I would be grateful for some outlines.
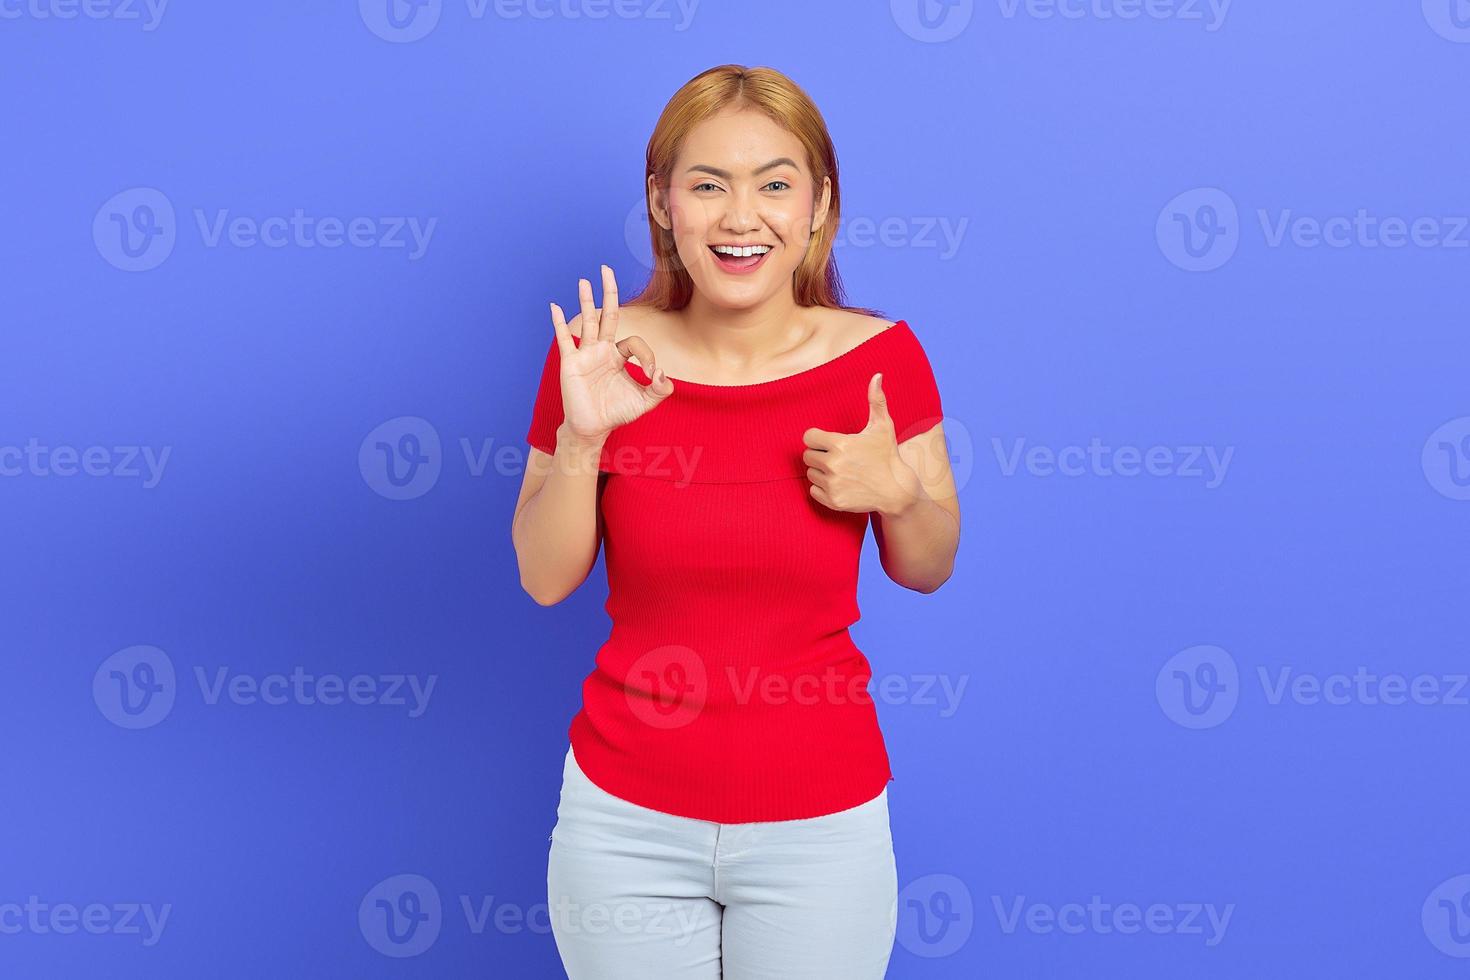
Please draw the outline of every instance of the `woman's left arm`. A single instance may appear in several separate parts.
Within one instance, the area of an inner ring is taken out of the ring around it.
[[[871,513],[882,566],[892,580],[915,591],[932,594],[951,576],[958,545],[960,521],[957,493],[941,422],[899,444],[878,374],[868,383],[869,421],[861,433],[843,434],[812,428],[803,433],[810,495],[832,510]]]
[[[892,580],[908,588],[925,593],[936,591],[952,574],[958,546],[960,520],[957,494],[941,422],[932,428],[897,445],[897,464],[914,475],[915,481],[887,507],[874,510],[872,520],[882,566]]]

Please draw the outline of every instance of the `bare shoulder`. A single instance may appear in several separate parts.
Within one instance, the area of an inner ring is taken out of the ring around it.
[[[830,339],[827,346],[831,354],[835,355],[851,349],[896,325],[896,321],[847,310],[829,309],[822,312],[820,321],[826,334]]]
[[[675,318],[674,314],[647,305],[632,305],[619,307],[619,320],[615,339],[620,340],[633,336],[639,336],[656,349],[660,349],[660,342],[677,332],[674,325]]]

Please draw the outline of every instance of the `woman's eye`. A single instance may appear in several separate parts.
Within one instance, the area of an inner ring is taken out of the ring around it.
[[[769,188],[775,188],[777,191],[790,189],[791,185],[786,181],[777,179],[770,182],[764,187]],[[711,182],[702,182],[691,188],[695,191],[714,190],[720,190],[719,185],[716,185]]]

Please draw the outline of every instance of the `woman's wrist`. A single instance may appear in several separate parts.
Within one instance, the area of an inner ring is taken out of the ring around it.
[[[571,447],[582,448],[596,448],[600,450],[610,433],[605,431],[599,435],[583,435],[572,428],[568,423],[563,420],[562,425],[557,426],[556,433],[557,446],[564,442]]]
[[[557,427],[555,453],[549,462],[552,466],[569,475],[577,475],[600,472],[601,452],[607,436],[590,437],[576,433],[564,422]]]

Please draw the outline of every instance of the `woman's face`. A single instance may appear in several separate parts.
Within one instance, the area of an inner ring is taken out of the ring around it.
[[[674,164],[666,200],[662,200],[651,176],[648,182],[655,220],[674,235],[678,255],[699,291],[715,306],[734,309],[750,308],[789,288],[815,232],[825,219],[830,195],[830,178],[817,185],[807,165],[805,151],[796,137],[760,111],[732,109],[699,123],[688,135]],[[719,246],[757,246],[749,257],[720,254]]]

